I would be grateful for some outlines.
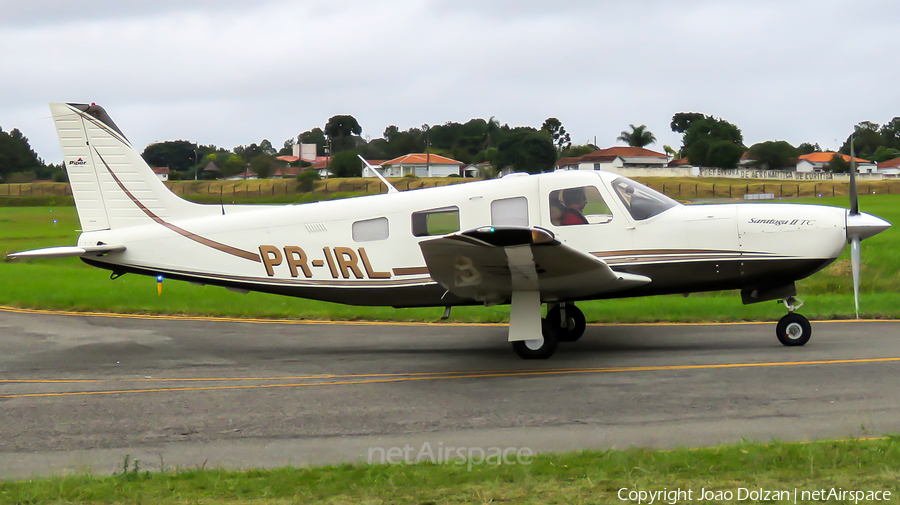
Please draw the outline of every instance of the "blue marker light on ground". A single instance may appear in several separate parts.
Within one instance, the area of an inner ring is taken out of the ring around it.
[[[164,278],[163,277],[162,275],[158,275],[156,279],[158,281],[156,282],[162,283]]]

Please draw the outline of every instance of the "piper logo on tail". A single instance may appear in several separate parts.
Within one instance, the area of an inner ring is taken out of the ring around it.
[[[76,159],[78,160],[69,160],[68,164],[71,166],[80,166],[85,165],[88,163],[81,158]]]
[[[313,268],[327,268],[332,278],[350,279],[351,275],[357,279],[386,279],[391,277],[390,272],[375,271],[372,267],[370,261],[364,248],[353,249],[348,247],[323,247],[321,256],[313,258],[298,246],[286,246],[281,248],[271,245],[260,245],[259,250],[262,261],[268,276],[273,277],[275,273],[275,267],[285,262],[289,269],[291,277],[298,277],[302,274],[306,279],[314,276]]]

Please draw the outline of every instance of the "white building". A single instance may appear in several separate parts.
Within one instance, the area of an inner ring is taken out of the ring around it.
[[[639,147],[613,147],[604,149],[577,158],[573,157],[563,158],[557,161],[555,168],[565,170],[612,170],[630,168],[665,168],[670,159],[667,155]]]
[[[444,177],[452,175],[460,175],[460,170],[465,163],[435,154],[411,153],[394,159],[385,161],[376,168],[384,168],[382,175],[386,177],[401,177],[410,174],[420,177]],[[365,165],[362,171],[362,177],[375,177]]]
[[[877,164],[877,172],[882,174],[886,177],[895,178],[900,176],[900,157]]]
[[[165,182],[169,180],[170,169],[167,167],[156,167],[152,169],[153,171],[161,181]]]
[[[849,163],[851,159],[849,155],[831,152],[816,152],[808,154],[801,155],[796,166],[796,172],[818,172],[825,171],[825,168],[835,155],[842,157],[845,161]],[[859,174],[875,173],[878,168],[876,164],[868,160],[858,158],[854,158]]]

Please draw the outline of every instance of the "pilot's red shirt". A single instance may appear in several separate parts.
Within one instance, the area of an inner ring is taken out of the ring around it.
[[[577,211],[572,209],[568,209],[561,219],[561,225],[575,225],[588,224],[587,220],[581,213]]]

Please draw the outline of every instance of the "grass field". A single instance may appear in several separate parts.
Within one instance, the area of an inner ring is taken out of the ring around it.
[[[163,296],[157,296],[155,279],[130,274],[111,282],[108,272],[86,266],[77,258],[57,260],[3,261],[0,265],[3,288],[0,292],[0,305],[28,308],[145,313],[162,313],[246,317],[353,320],[416,321],[436,321],[443,309],[396,309],[380,307],[354,307],[255,293],[243,295],[214,287],[202,287],[175,281],[165,282]],[[701,295],[656,297],[651,305],[642,299],[607,300],[580,303],[588,319],[593,322],[724,321],[775,320],[784,313],[783,306],[775,302],[743,306],[736,292],[721,292]],[[74,244],[77,237],[77,218],[73,207],[0,207],[0,254],[35,248]],[[862,311],[866,318],[900,318],[900,231],[896,227],[863,242]],[[844,256],[830,267],[799,283],[800,296],[806,303],[802,312],[812,319],[847,318],[853,314],[852,285],[846,251]],[[508,307],[454,307],[451,322],[502,322],[508,320]],[[862,210],[900,224],[900,196],[894,195],[861,196]],[[848,205],[847,198],[818,198],[804,201],[839,206]]]
[[[865,500],[868,491],[895,504],[900,490],[900,438],[803,443],[740,444],[702,449],[651,450],[639,449],[537,456],[507,464],[458,464],[453,461],[440,464],[351,465],[301,469],[292,468],[238,472],[186,469],[149,474],[123,459],[123,472],[112,476],[78,476],[0,483],[0,504],[122,503],[191,504],[378,504],[401,503],[438,505],[472,503],[549,504],[638,503],[638,492],[691,492],[690,498],[656,500],[652,503],[792,503],[796,492],[797,503],[824,501],[832,503],[876,503],[874,494]],[[847,495],[840,500],[813,500],[812,491],[863,492],[862,500],[859,495]],[[773,500],[757,493],[761,490],[787,493],[788,499]],[[703,489],[713,494],[708,499],[699,500]]]
[[[891,492],[890,504],[900,496],[900,437],[884,439],[834,442],[749,444],[697,449],[608,451],[536,456],[526,465],[458,465],[454,464],[364,465],[234,472],[211,469],[176,469],[150,474],[131,461],[115,476],[82,475],[15,482],[0,482],[0,504],[121,503],[329,504],[586,503],[638,503],[618,499],[619,490],[654,492],[679,489],[692,492],[692,502],[736,502],[740,489],[804,493],[820,490]],[[436,321],[442,309],[402,309],[354,307],[253,293],[242,295],[222,289],[168,281],[160,298],[153,278],[128,275],[110,282],[108,272],[89,267],[76,259],[0,262],[0,305],[65,310],[236,316],[240,317]],[[606,322],[776,320],[785,310],[775,302],[743,306],[737,293],[712,293],[685,298],[680,296],[616,300],[580,303],[589,321]],[[76,243],[78,221],[72,207],[0,207],[0,253]],[[863,310],[868,317],[900,318],[900,231],[895,228],[863,243]],[[854,309],[846,257],[800,284],[801,297],[807,302],[802,312],[813,319],[849,317]],[[861,197],[863,210],[900,224],[900,195]],[[450,321],[507,321],[508,307],[457,307]],[[696,500],[701,489],[733,493],[734,500]],[[846,207],[847,199],[816,198],[813,202]],[[762,503],[764,499],[745,499],[739,503]]]

